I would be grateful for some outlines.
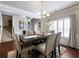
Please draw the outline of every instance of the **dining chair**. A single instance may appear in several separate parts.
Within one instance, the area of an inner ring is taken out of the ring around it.
[[[48,33],[56,33],[54,32],[56,31],[52,30]]]
[[[22,38],[26,35],[19,35],[19,39],[17,40],[21,41],[22,44],[24,44],[23,41],[24,38]]]
[[[33,49],[32,43],[31,45],[30,42],[26,42],[22,41],[25,39],[23,37],[25,36],[19,35],[19,40],[17,37],[18,41],[16,42],[20,43],[19,42],[21,43],[17,45],[19,46],[17,46],[17,51],[18,57],[21,57],[22,53],[26,52],[28,56],[29,55],[30,55],[29,58],[31,55],[31,49]],[[29,47],[32,47],[30,50]],[[26,51],[24,50],[27,49]]]
[[[57,49],[58,51],[60,56],[61,52],[60,54],[60,42],[61,36],[61,32],[58,32],[56,36],[54,49],[54,53],[55,57],[57,57],[56,52]]]
[[[50,34],[46,41],[46,43],[42,43],[36,46],[36,50],[37,50],[43,54],[45,58],[46,57],[52,52],[52,57],[53,55],[54,45],[56,36],[54,32],[53,34]]]
[[[21,55],[21,45],[19,40],[18,42],[18,38],[16,34],[15,33],[14,38],[15,44],[17,53],[16,57],[20,57]]]
[[[16,49],[15,48],[16,52],[16,57],[18,58],[19,56],[20,58],[23,53],[28,53],[28,51],[25,51],[27,50],[25,49],[29,47],[24,48],[22,48],[22,44],[23,44],[19,39],[18,35],[16,34],[14,28],[13,29],[13,38],[15,43]],[[15,52],[9,52],[11,53],[7,53],[10,54]],[[12,56],[13,56],[13,55],[12,54]]]
[[[21,43],[18,39],[17,35],[15,33],[15,43],[17,52],[17,56],[15,56],[21,58],[22,54],[27,53],[27,55],[29,55],[28,51],[29,53],[29,49],[27,49],[31,46],[27,46],[23,48],[22,46],[21,48]]]

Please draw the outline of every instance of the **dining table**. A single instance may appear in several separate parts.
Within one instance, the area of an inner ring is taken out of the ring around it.
[[[41,38],[46,38],[48,36],[40,35],[32,35],[30,36],[24,36],[24,40],[27,41],[32,41],[37,40],[41,40]]]
[[[24,36],[23,39],[21,39],[22,42],[28,44],[29,43],[34,44],[38,45],[37,44],[45,42],[47,39],[47,37],[51,34],[47,33],[49,34],[40,34],[27,36]]]

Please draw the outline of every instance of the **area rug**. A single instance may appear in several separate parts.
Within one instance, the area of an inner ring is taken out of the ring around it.
[[[31,46],[27,49],[26,47],[25,51],[26,49],[26,52],[23,53],[21,57],[24,58],[33,58],[29,56],[31,56],[31,54],[29,55],[27,51],[29,50],[30,50],[34,47],[32,46]],[[59,56],[58,52],[57,54],[57,58],[60,58],[66,50],[66,48],[61,46],[60,45],[60,49],[61,55]],[[44,58],[44,56],[40,56],[40,58]],[[48,58],[50,58],[49,56]]]

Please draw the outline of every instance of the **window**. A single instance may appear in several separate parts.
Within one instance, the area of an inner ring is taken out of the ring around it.
[[[53,28],[53,22],[51,20],[49,23],[49,30],[50,32]]]
[[[61,37],[69,38],[70,25],[70,18],[69,17],[63,18],[52,21],[52,24],[49,28],[50,30],[52,26],[52,30],[56,31],[55,32],[55,33],[60,32],[62,32]]]
[[[56,34],[57,32],[57,27],[58,29],[57,24],[57,20],[53,22],[53,29],[55,32]]]
[[[70,25],[70,19],[69,18],[65,18],[64,21],[64,37],[69,37]]]
[[[56,31],[61,32],[62,32],[61,34],[62,38],[64,33],[63,30],[64,28],[63,27],[64,23],[63,25],[63,19],[59,19],[58,22],[58,30]]]

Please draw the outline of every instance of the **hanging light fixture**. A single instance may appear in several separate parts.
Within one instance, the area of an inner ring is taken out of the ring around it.
[[[38,18],[45,18],[50,16],[50,14],[45,11],[44,8],[45,8],[44,5],[44,1],[41,1],[41,13],[39,12],[37,12]]]

